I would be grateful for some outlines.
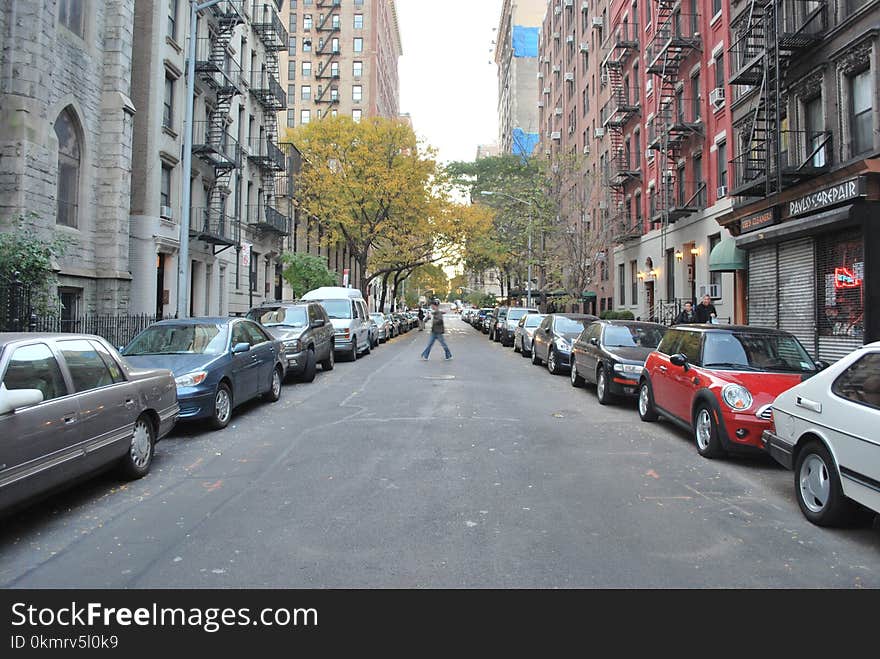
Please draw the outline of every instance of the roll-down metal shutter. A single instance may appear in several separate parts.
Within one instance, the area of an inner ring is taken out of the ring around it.
[[[811,237],[779,244],[777,253],[778,273],[778,328],[793,334],[798,338],[808,352],[815,357],[817,350],[816,342],[815,293],[815,269],[814,242]]]
[[[777,324],[778,301],[777,268],[776,245],[770,245],[756,248],[749,251],[748,289],[748,325],[776,328]]]

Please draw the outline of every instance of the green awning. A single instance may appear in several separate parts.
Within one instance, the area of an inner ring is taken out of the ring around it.
[[[582,300],[593,299],[597,298],[597,294],[595,292],[591,291],[583,291],[582,294],[581,298]]]
[[[709,256],[709,272],[729,272],[747,269],[747,257],[745,251],[737,247],[735,239],[728,237],[721,240],[712,250]]]

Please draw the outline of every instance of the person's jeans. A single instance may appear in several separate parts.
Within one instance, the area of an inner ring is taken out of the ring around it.
[[[443,334],[440,334],[432,332],[427,345],[421,356],[427,359],[429,356],[433,345],[435,341],[439,341],[444,349],[446,358],[452,357],[452,355],[445,341]]]

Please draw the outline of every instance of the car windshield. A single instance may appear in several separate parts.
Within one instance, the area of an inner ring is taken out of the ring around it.
[[[515,309],[510,309],[507,314],[507,320],[518,320],[527,314],[534,312],[532,310],[521,308]]]
[[[351,305],[349,300],[341,299],[336,299],[332,300],[324,300],[320,302],[331,319],[351,319]]]
[[[218,355],[225,351],[227,343],[227,325],[210,323],[199,323],[197,324],[182,324],[154,325],[141,332],[123,351],[124,356],[181,354],[195,354]]]
[[[564,316],[557,316],[554,320],[554,330],[558,333],[566,335],[577,335],[588,325],[592,322],[592,319],[574,319]]]
[[[267,327],[279,326],[296,327],[294,328],[304,327],[307,323],[307,315],[305,307],[280,307],[276,308],[255,309],[250,311],[247,315],[247,317],[260,323]]]
[[[545,316],[540,314],[532,314],[525,318],[524,327],[529,328],[535,328],[539,326]]]
[[[779,371],[796,372],[811,372],[816,370],[816,366],[795,337],[768,333],[710,332],[706,337],[703,355],[703,367],[710,368]]]
[[[384,316],[380,313],[371,313],[370,315],[372,319],[378,323],[384,322],[385,320]]]
[[[603,344],[607,347],[641,347],[654,349],[658,346],[664,335],[664,331],[659,328],[630,325],[608,325],[605,330]]]

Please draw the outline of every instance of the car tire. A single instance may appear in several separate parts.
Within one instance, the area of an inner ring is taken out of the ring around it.
[[[548,352],[547,367],[548,371],[553,375],[557,375],[561,372],[561,368],[558,363],[558,357],[555,348],[551,346]]]
[[[830,527],[849,525],[855,521],[859,509],[857,505],[843,494],[840,479],[832,457],[827,448],[820,442],[814,440],[807,443],[799,453],[795,463],[794,476],[796,497],[803,515],[813,524]]]
[[[276,402],[280,399],[282,382],[283,378],[282,368],[276,365],[273,371],[269,390],[264,395],[264,400],[271,402]]]
[[[585,383],[584,378],[578,375],[576,362],[572,355],[572,362],[570,372],[570,379],[572,387],[580,388],[584,387]]]
[[[132,480],[141,478],[149,472],[154,454],[156,432],[153,423],[148,414],[144,413],[135,422],[131,442],[127,452],[119,462],[119,472],[125,479]]]
[[[645,379],[641,383],[639,388],[638,407],[639,418],[644,422],[652,422],[658,420],[658,414],[654,405],[653,394],[651,386],[649,381]]]
[[[333,347],[331,345],[327,358],[321,362],[322,370],[325,371],[330,371],[334,369],[335,363],[335,355]]]
[[[371,352],[372,348],[371,341],[368,336],[368,338],[364,352],[364,355],[369,355]]]
[[[710,405],[704,403],[699,405],[694,416],[693,427],[694,435],[698,453],[703,457],[711,459],[721,457],[726,453],[721,443],[719,431],[715,418],[714,411]]]
[[[521,354],[523,358],[528,358],[532,356],[532,352],[531,350],[527,351],[524,344],[524,339],[522,339],[521,342]]]
[[[213,429],[217,430],[225,428],[229,423],[232,417],[233,405],[233,400],[232,393],[229,387],[226,383],[222,382],[218,386],[215,394],[213,414],[210,419],[210,424]]]
[[[314,350],[309,348],[306,355],[306,362],[304,366],[303,371],[300,377],[301,382],[309,383],[315,380],[316,373],[316,356]]]
[[[514,337],[513,348],[515,353],[520,353],[521,351],[520,347],[516,342]]]
[[[542,365],[542,361],[538,356],[536,348],[533,343],[531,354],[531,360],[533,365],[538,365],[538,366]]]
[[[604,366],[600,365],[596,374],[596,393],[598,402],[602,405],[607,405],[612,402],[612,396],[608,390],[608,378]]]
[[[349,353],[349,361],[357,361],[358,357],[357,343],[356,338],[353,338],[352,343],[352,347]]]

